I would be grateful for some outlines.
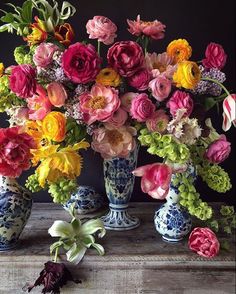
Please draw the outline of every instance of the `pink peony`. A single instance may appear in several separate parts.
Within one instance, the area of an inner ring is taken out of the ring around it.
[[[166,26],[159,21],[155,20],[156,21],[141,21],[140,19],[140,15],[138,15],[136,21],[127,20],[129,27],[128,31],[132,34],[138,36],[139,36],[142,34],[149,37],[154,40],[163,39],[164,37],[165,28]]]
[[[118,97],[118,91],[113,88],[104,86],[99,84],[97,84],[92,87],[91,92],[86,92],[80,96],[80,108],[84,116],[85,123],[91,124],[96,121],[104,122],[109,120],[112,116],[115,111],[117,111],[120,106],[120,100]]]
[[[41,85],[37,85],[36,92],[33,97],[27,99],[27,105],[29,109],[29,119],[32,120],[41,120],[51,111],[52,105],[49,100],[47,94],[45,90]]]
[[[136,72],[133,76],[129,77],[128,80],[129,85],[141,91],[143,91],[147,89],[151,78],[151,76],[150,72],[146,69],[140,69],[140,70]]]
[[[43,67],[43,68],[46,67],[52,63],[53,59],[53,55],[59,48],[55,44],[49,43],[44,43],[46,42],[42,43],[37,47],[33,56],[33,60],[36,66]]]
[[[19,177],[22,171],[26,170],[30,168],[30,157],[31,159],[30,149],[36,148],[35,143],[32,137],[25,133],[20,133],[18,126],[12,128],[0,129],[0,174],[7,177]]]
[[[56,107],[61,107],[64,105],[67,98],[67,93],[64,87],[61,83],[55,82],[51,82],[47,87],[48,97],[51,104]]]
[[[210,145],[205,153],[205,157],[208,158],[206,159],[212,163],[218,164],[222,162],[226,159],[227,159],[231,151],[231,143],[227,141],[227,140],[225,135],[221,135],[219,139],[210,144]]]
[[[152,95],[157,101],[161,102],[166,99],[169,95],[171,91],[171,81],[164,76],[160,75],[154,79],[150,81],[149,86],[150,89],[152,93]]]
[[[235,127],[236,125],[236,94],[231,94],[224,99],[223,104],[223,123],[222,127],[224,131],[228,131],[230,129],[232,122]]]
[[[142,49],[138,43],[131,41],[122,41],[120,42],[116,42],[113,46],[109,48],[107,56],[108,62],[110,66],[111,67],[117,71],[120,75],[125,77],[129,77],[133,75],[143,66],[144,60],[143,50]]]
[[[98,39],[98,40],[106,45],[110,45],[110,44],[114,43],[114,39],[117,37],[116,33],[117,29],[116,25],[108,18],[103,16],[94,16],[93,19],[89,20],[86,25],[87,33],[89,34],[89,38],[92,39]]]
[[[13,66],[12,69],[10,77],[10,89],[18,96],[24,98],[32,97],[34,94],[36,90],[36,71],[32,66],[27,64],[22,64],[24,65]]]
[[[75,83],[80,83],[85,84],[89,82],[94,81],[100,69],[101,60],[97,53],[95,47],[90,44],[86,45],[78,42],[69,47],[63,54],[62,59],[62,66],[65,73],[68,78]]]
[[[208,227],[204,228],[196,227],[191,233],[189,237],[188,244],[190,249],[197,252],[199,255],[210,258],[215,256],[219,253],[220,245],[220,244],[214,232],[212,232]]]
[[[185,117],[189,117],[192,112],[194,103],[191,97],[188,93],[183,91],[178,90],[176,91],[175,91],[169,100],[167,104],[167,107],[170,108],[170,112],[173,117],[177,116],[176,115],[176,112],[180,109],[185,109],[185,113],[184,115]]]
[[[132,100],[131,104],[131,108],[130,111],[132,118],[136,119],[139,122],[144,122],[152,116],[155,110],[155,106],[150,99],[149,99],[147,94],[143,93],[138,95]]]
[[[153,115],[146,121],[146,125],[149,131],[154,132],[158,132],[162,134],[163,133],[166,131],[169,121],[169,117],[165,112],[164,110],[160,109],[153,113]]]
[[[124,125],[127,119],[128,119],[128,115],[126,111],[120,107],[117,111],[113,113],[112,117],[107,121],[107,125],[108,124],[115,128],[119,128]]]
[[[122,107],[125,111],[130,112],[131,104],[133,99],[138,95],[140,94],[132,92],[128,92],[126,93],[120,97],[121,101],[121,103]]]
[[[94,132],[93,139],[91,146],[96,152],[99,152],[104,159],[109,159],[115,157],[128,157],[129,153],[133,151],[136,145],[135,139],[134,137],[137,133],[136,129],[130,126],[123,126],[119,128],[115,128],[107,124],[104,124],[104,127],[96,129]]]
[[[220,44],[215,43],[211,42],[207,47],[205,52],[205,56],[206,58],[202,60],[204,67],[209,68],[215,68],[219,69],[219,70],[223,68],[226,62],[227,56],[223,48]]]
[[[168,193],[169,189],[172,172],[172,170],[168,165],[160,163],[153,163],[155,164],[150,164],[137,168],[133,171],[134,176],[142,177],[141,182],[141,188],[144,193],[146,193],[152,197],[156,199],[165,199]]]

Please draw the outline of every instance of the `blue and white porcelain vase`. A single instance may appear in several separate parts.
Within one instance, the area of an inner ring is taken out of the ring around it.
[[[166,203],[161,206],[155,213],[154,220],[155,227],[157,231],[161,234],[164,241],[173,242],[177,242],[181,240],[189,233],[191,229],[192,223],[191,217],[187,210],[179,204],[179,199],[180,197],[178,193],[178,189],[171,182],[169,192],[166,198]],[[190,165],[187,170],[190,175],[196,178],[196,174],[192,165]],[[172,175],[172,181],[175,177],[175,175]]]
[[[32,204],[32,198],[30,193],[29,193],[17,183],[15,179],[2,176],[0,176],[0,251],[10,250],[14,248],[17,244],[19,237],[23,230],[26,224],[31,212]]]
[[[138,147],[132,152],[131,152],[128,158],[119,158],[117,157],[112,159],[104,160],[104,176],[106,192],[107,196],[109,200],[109,210],[108,214],[102,217],[103,222],[106,229],[110,230],[114,230],[121,231],[133,229],[139,226],[140,222],[138,218],[129,215],[128,211],[128,207],[129,203],[133,190],[135,178],[132,172],[136,167],[137,161],[138,151]]]

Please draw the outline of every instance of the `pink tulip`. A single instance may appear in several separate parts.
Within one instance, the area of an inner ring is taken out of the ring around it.
[[[153,163],[155,164],[150,164],[137,168],[132,172],[136,176],[142,177],[141,182],[141,188],[143,192],[148,194],[149,195],[153,198],[158,199],[165,199],[169,191],[170,182],[172,173],[172,169],[168,165],[160,163]]]
[[[223,104],[223,123],[222,128],[224,131],[228,131],[230,129],[232,122],[235,127],[236,127],[236,94],[232,94],[230,95],[224,99]]]
[[[61,84],[57,82],[51,82],[47,87],[48,96],[49,100],[53,106],[58,107],[62,107],[65,103],[66,98],[67,100],[67,93],[65,89],[62,84]]]

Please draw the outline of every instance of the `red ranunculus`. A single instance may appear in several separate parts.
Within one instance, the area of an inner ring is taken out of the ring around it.
[[[0,131],[0,174],[4,176],[13,177],[19,177],[23,170],[26,170],[30,168],[30,156],[31,158],[30,150],[36,147],[34,141],[32,137],[25,133],[20,133],[19,127],[14,127],[10,128],[5,128],[7,129],[1,128]]]
[[[78,42],[69,47],[64,53],[62,57],[62,66],[65,73],[68,78],[75,83],[80,83],[85,84],[94,80],[96,77],[100,69],[101,59],[98,55],[94,46],[90,44],[86,45]]]
[[[207,47],[205,53],[205,57],[206,57],[202,62],[205,68],[215,68],[219,69],[219,70],[223,68],[226,62],[227,56],[223,48],[220,44],[215,43],[211,42]]]

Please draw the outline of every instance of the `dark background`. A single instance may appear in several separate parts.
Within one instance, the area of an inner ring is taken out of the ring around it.
[[[141,20],[152,20],[157,19],[166,25],[166,34],[163,40],[153,42],[148,52],[154,51],[161,54],[171,40],[185,37],[193,48],[193,53],[192,60],[202,60],[206,47],[209,42],[214,42],[222,44],[228,56],[227,64],[223,70],[226,74],[227,78],[225,84],[229,90],[236,91],[236,66],[235,55],[236,47],[235,34],[236,30],[235,21],[235,0],[228,0],[224,1],[218,0],[204,0],[193,1],[185,0],[171,1],[167,0],[163,1],[151,0],[101,0],[97,1],[85,0],[69,0],[77,8],[77,13],[69,21],[72,25],[76,33],[74,42],[83,40],[88,38],[85,27],[86,22],[95,15],[103,15],[109,17],[118,27],[118,40],[134,39],[127,30],[126,18],[135,19],[138,14],[141,14]],[[225,194],[220,194],[210,189],[199,180],[196,184],[199,191],[202,197],[205,201],[224,201],[230,204],[235,204],[234,164],[235,160],[235,129],[231,128],[226,134],[227,138],[232,144],[232,151],[230,157],[224,162],[223,167],[229,172],[233,185],[233,189]],[[102,160],[99,155],[90,150],[84,153],[84,167],[79,182],[81,184],[94,186],[98,192],[104,194],[104,186],[102,166]],[[14,63],[13,51],[16,46],[24,43],[21,37],[4,33],[0,33],[0,61],[4,62],[6,67]],[[149,196],[143,193],[140,188],[140,178],[137,178],[131,201],[154,201]],[[148,154],[145,149],[141,149],[139,155],[138,166],[157,161],[158,159]],[[223,132],[221,128],[222,122],[222,110],[218,116],[215,108],[211,113],[213,124],[220,133]],[[35,201],[51,201],[46,192],[42,192],[35,195]],[[0,113],[0,127],[7,127],[6,115]],[[0,2],[0,9],[6,9],[4,3],[10,2],[10,0]],[[29,173],[23,175],[20,180],[23,184]],[[22,5],[23,1],[11,1],[13,4]],[[102,47],[102,53],[106,53],[106,48]],[[61,4],[61,0],[57,1]]]

